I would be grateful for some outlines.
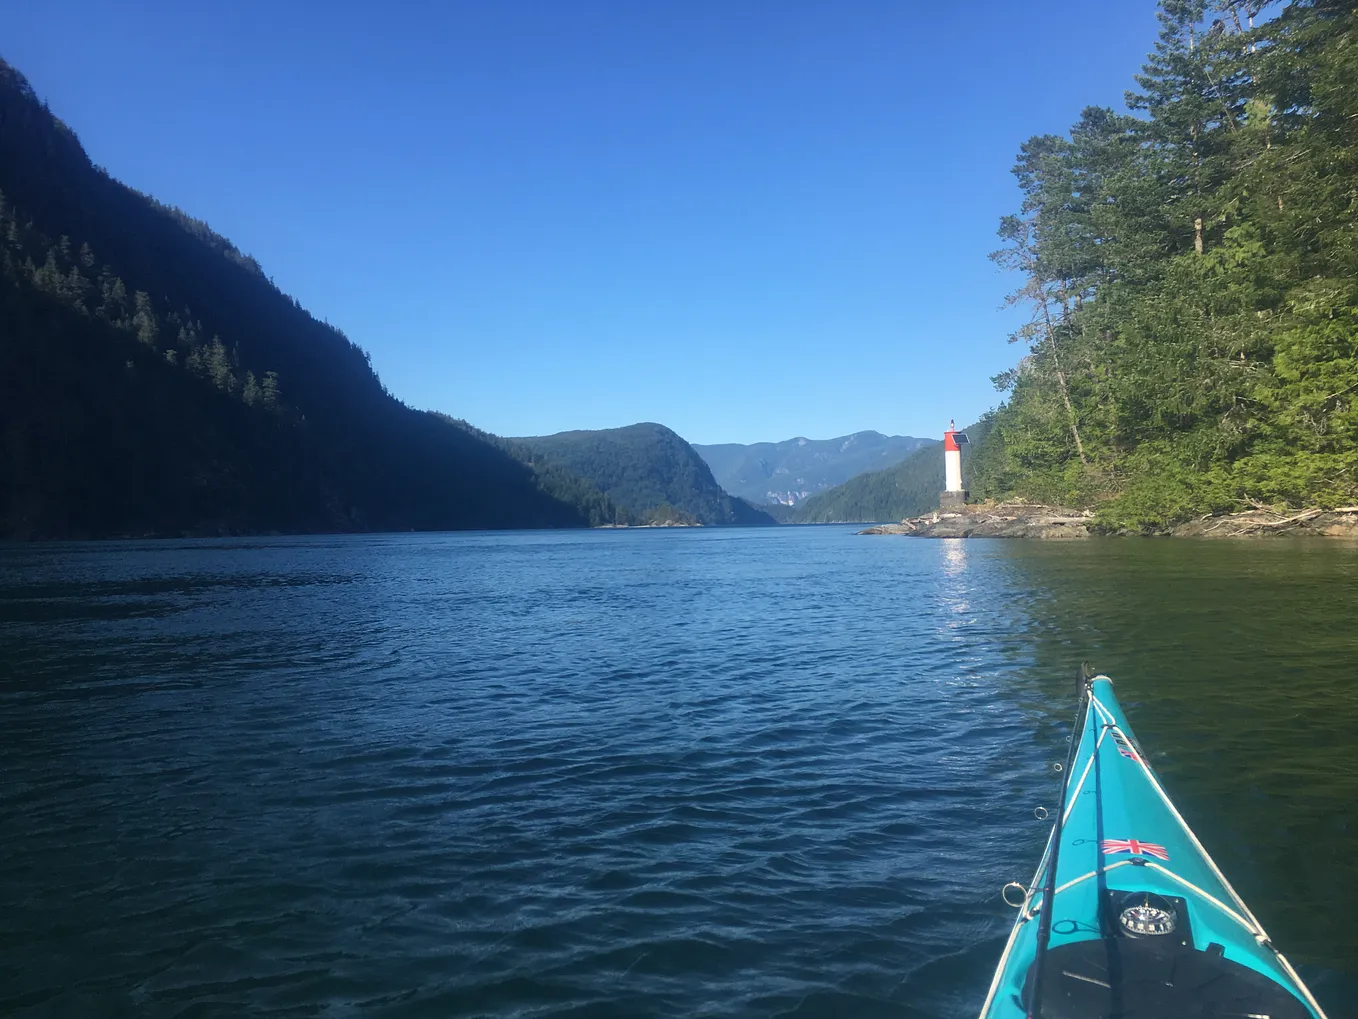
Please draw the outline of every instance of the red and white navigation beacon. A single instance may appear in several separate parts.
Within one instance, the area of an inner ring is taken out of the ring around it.
[[[962,484],[961,455],[961,446],[969,442],[966,433],[956,430],[954,421],[950,421],[950,426],[944,435],[945,470],[946,486],[940,497],[940,508],[947,508],[965,505],[968,495]]]

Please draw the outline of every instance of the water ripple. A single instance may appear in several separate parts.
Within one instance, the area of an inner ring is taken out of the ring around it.
[[[1054,793],[1047,763],[1063,746],[1072,633],[1089,625],[1042,585],[1043,570],[1001,545],[857,540],[844,528],[761,531],[445,535],[51,546],[0,550],[0,968],[0,1012],[23,1016],[373,1015],[382,1016],[961,1016],[977,1008],[1009,919],[995,892],[1033,868],[1045,833],[1030,812]],[[1313,841],[1352,782],[1283,808],[1310,821],[1313,853],[1351,837],[1348,812],[1327,840]],[[1352,776],[1344,744],[1290,762],[1308,780],[1323,766]],[[1235,755],[1247,743],[1160,742],[1179,755]]]

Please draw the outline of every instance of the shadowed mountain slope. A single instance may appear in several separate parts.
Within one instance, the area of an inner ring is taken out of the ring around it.
[[[530,449],[546,461],[588,481],[640,522],[678,522],[710,525],[731,524],[767,525],[775,522],[772,517],[743,500],[731,497],[718,485],[706,463],[685,440],[664,425],[643,422],[622,428],[588,431],[569,431],[547,436],[517,438],[512,441]]]
[[[0,60],[0,537],[94,537],[111,535],[586,525],[612,517],[614,509],[593,487],[532,468],[505,446],[443,417],[407,407],[383,388],[362,349],[278,290],[255,261],[201,223],[122,184],[91,163],[73,132],[52,115],[19,72]]]

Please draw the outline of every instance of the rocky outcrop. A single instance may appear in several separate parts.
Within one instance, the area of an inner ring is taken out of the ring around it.
[[[971,537],[1068,539],[1089,538],[1093,513],[1061,507],[1026,504],[979,504],[938,511],[893,524],[870,527],[859,534],[898,534],[922,537],[944,538]]]
[[[1095,532],[1093,512],[1054,506],[1026,504],[979,504],[938,511],[893,524],[879,525],[857,532],[861,534],[889,534],[939,538],[974,537],[1065,539],[1089,538]],[[1231,514],[1209,515],[1173,527],[1159,534],[1178,537],[1227,538],[1285,536],[1338,537],[1358,538],[1358,505],[1328,510],[1317,508],[1294,513],[1262,508]]]

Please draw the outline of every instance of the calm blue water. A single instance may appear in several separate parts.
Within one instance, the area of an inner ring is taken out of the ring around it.
[[[1031,812],[1056,796],[1050,762],[1064,756],[1074,666],[1085,656],[1114,675],[1138,734],[1185,812],[1267,927],[1339,1015],[1354,1015],[1358,676],[1358,548],[1342,544],[1105,542],[1076,546],[855,537],[846,527],[327,537],[7,547],[0,557],[0,1013],[22,1016],[967,1016],[978,1008],[1012,915],[997,899],[1002,883],[1031,876],[1046,832]]]

